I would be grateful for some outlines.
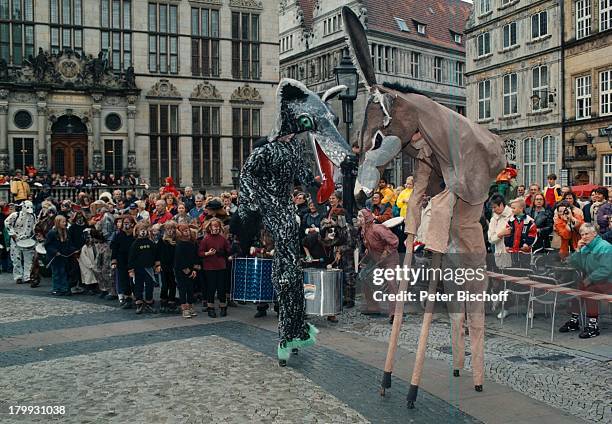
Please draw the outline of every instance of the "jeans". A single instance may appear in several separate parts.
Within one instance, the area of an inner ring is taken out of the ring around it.
[[[134,292],[136,300],[139,301],[145,300],[150,303],[153,299],[153,294],[155,281],[153,278],[153,270],[150,268],[135,268],[135,277]]]
[[[178,287],[179,295],[179,301],[181,305],[186,304],[192,304],[194,301],[194,283],[197,278],[193,279],[189,278],[189,275],[185,275],[181,270],[175,270],[176,279]]]
[[[66,269],[66,258],[57,255],[51,264],[52,274],[52,287],[53,291],[64,292],[69,292],[70,289]]]

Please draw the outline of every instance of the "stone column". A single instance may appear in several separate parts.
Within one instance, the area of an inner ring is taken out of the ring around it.
[[[48,111],[46,102],[47,98],[47,93],[43,91],[39,91],[37,94],[38,100],[37,104],[38,124],[37,128],[38,132],[37,134],[38,138],[38,172],[43,175],[48,173],[48,158],[46,146],[47,115]]]
[[[128,96],[127,117],[128,141],[128,149],[127,166],[128,172],[136,174],[138,171],[136,164],[135,132],[136,105],[135,104],[136,100],[136,96]]]
[[[102,108],[101,104],[103,95],[99,93],[93,93],[92,95],[93,103],[91,113],[92,111],[93,149],[93,158],[92,163],[94,172],[102,171],[103,167],[102,158],[100,133],[101,129],[101,112]]]
[[[8,138],[8,99],[9,91],[2,89],[0,92],[0,172],[3,174],[7,174],[9,170],[9,161]]]

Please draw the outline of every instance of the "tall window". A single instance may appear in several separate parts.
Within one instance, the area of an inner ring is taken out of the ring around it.
[[[576,38],[578,39],[583,38],[590,35],[591,29],[591,0],[579,0],[575,2],[576,18]]]
[[[492,81],[488,80],[478,82],[478,108],[479,106],[478,119],[480,120],[487,119],[491,117],[491,82]]]
[[[7,64],[21,65],[25,59],[34,54],[34,37],[33,0],[0,0],[0,58],[4,59]]]
[[[491,53],[490,40],[490,32],[486,32],[481,34],[477,37],[477,56],[480,57],[487,55]]]
[[[395,63],[395,59],[397,54],[397,49],[391,47],[378,44],[372,44],[371,48],[373,64],[376,71],[386,73],[396,73]],[[331,73],[329,74],[333,74],[333,68]]]
[[[480,15],[485,14],[491,11],[491,0],[479,0],[479,9]]]
[[[581,119],[590,118],[591,112],[591,75],[576,78],[576,119]]]
[[[557,172],[556,166],[557,160],[557,139],[551,136],[547,135],[542,138],[542,174],[541,188],[547,185],[546,177],[551,174]]]
[[[434,57],[434,65],[433,72],[434,80],[437,82],[442,82],[442,58],[440,57]]]
[[[544,36],[548,34],[547,29],[547,11],[543,11],[531,16],[531,38],[536,39]]]
[[[232,12],[232,75],[234,78],[255,79],[260,79],[260,44],[259,15],[240,12]]]
[[[517,96],[518,89],[517,88],[517,76],[517,73],[508,74],[503,77],[503,116],[516,114],[518,113]]]
[[[179,181],[179,138],[178,109],[178,105],[149,105],[150,132],[150,176],[152,184],[159,184],[164,177],[172,176],[175,181]]]
[[[546,109],[548,106],[548,66],[540,66],[532,69],[532,88],[533,86],[532,95],[534,96],[538,96],[539,100],[537,103],[533,102],[532,105],[532,110],[536,111],[542,109]]]
[[[251,151],[253,141],[260,135],[260,110],[248,108],[232,108],[233,160],[233,167],[240,169]]]
[[[410,66],[411,72],[411,76],[414,78],[419,78],[420,72],[420,53],[415,52],[411,52]]]
[[[23,169],[27,166],[34,166],[34,138],[13,138],[14,156],[14,163],[15,169]]]
[[[192,75],[211,76],[219,76],[220,71],[219,60],[219,10],[213,9],[191,7],[191,14],[192,37],[191,39]]]
[[[610,155],[603,155],[602,172],[603,170],[603,181],[602,181],[604,186],[612,186],[612,155],[608,154]]]
[[[600,73],[600,116],[612,115],[612,69],[611,69],[601,72]]]
[[[51,42],[50,44],[52,53],[57,53],[65,48],[69,48],[82,54],[83,48],[82,0],[50,0],[50,21],[51,25],[50,32]]]
[[[600,0],[600,31],[604,31],[612,28],[612,0]]]
[[[523,140],[523,166],[524,184],[529,185],[537,182],[537,146],[535,138],[530,137]]]
[[[152,72],[169,73],[178,73],[178,10],[176,5],[172,5],[156,3],[149,3],[148,8],[148,24],[149,34],[148,38],[149,48],[149,70]]]
[[[503,48],[509,48],[517,44],[517,22],[513,22],[508,24],[503,27]]]
[[[104,168],[105,172],[110,173],[117,175],[122,173],[123,167],[123,140],[106,139],[104,142]]]
[[[192,106],[192,130],[193,134],[192,138],[193,152],[193,183],[200,186],[221,185],[221,163],[220,140],[220,107],[198,106]]]
[[[117,72],[124,70],[132,65],[132,44],[131,21],[131,0],[102,0],[100,17],[101,21],[101,50],[107,52],[112,69]]]
[[[455,75],[455,82],[458,86],[462,87],[464,84],[464,74],[465,64],[462,62],[455,62],[455,67],[454,71]]]

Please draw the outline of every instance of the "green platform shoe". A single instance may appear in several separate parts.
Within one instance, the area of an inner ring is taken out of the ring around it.
[[[303,339],[297,338],[287,342],[287,346],[293,348],[303,348],[311,346],[316,343],[316,335],[320,332],[317,328],[310,324],[308,324],[309,330],[308,328],[308,333],[309,337],[307,339]]]
[[[290,346],[288,346],[288,343],[284,343],[284,347],[283,348],[283,343],[279,343],[277,348],[277,352],[278,362],[280,367],[284,367],[287,365],[287,361],[288,361],[292,350]]]

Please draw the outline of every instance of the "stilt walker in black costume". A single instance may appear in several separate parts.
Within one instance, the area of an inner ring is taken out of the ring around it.
[[[298,81],[285,79],[280,82],[277,93],[278,111],[277,124],[267,143],[254,149],[244,164],[240,178],[239,213],[242,227],[241,237],[253,238],[259,235],[259,221],[273,237],[275,248],[272,279],[279,303],[279,334],[278,357],[280,366],[285,366],[292,350],[314,344],[318,330],[305,322],[305,311],[302,268],[299,260],[300,248],[299,225],[296,218],[296,209],[291,196],[294,184],[298,182],[304,186],[317,187],[317,202],[324,203],[334,190],[333,166],[339,166],[350,153],[349,146],[336,129],[337,119],[325,101],[344,90],[343,86],[330,89],[321,99]]]

